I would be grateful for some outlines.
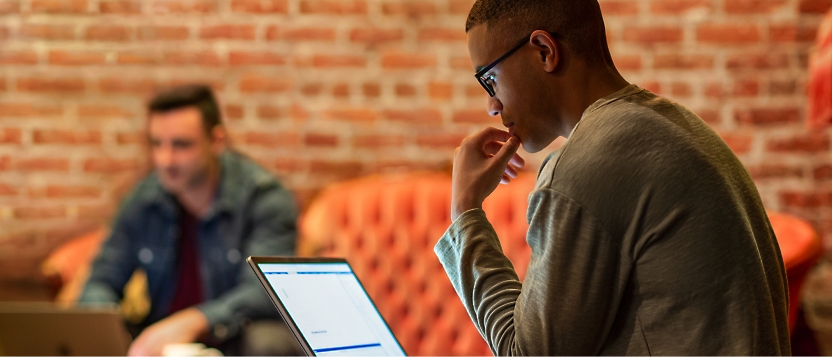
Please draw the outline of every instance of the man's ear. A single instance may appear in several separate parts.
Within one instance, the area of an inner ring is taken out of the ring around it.
[[[530,40],[532,44],[536,46],[539,53],[539,59],[545,71],[550,72],[554,72],[557,68],[561,60],[561,54],[557,44],[557,42],[551,34],[542,30],[536,30],[531,35]]]
[[[211,131],[211,147],[213,152],[218,155],[224,151],[226,147],[226,143],[227,135],[225,128],[222,124],[217,124]]]

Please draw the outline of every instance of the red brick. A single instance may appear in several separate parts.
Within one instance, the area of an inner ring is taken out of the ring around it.
[[[693,93],[692,89],[689,84],[685,83],[677,82],[671,83],[671,95],[677,98],[684,97],[690,97]]]
[[[721,116],[719,112],[715,110],[705,109],[696,111],[696,114],[704,121],[709,124],[719,124],[721,121]]]
[[[345,98],[349,97],[351,91],[350,89],[350,85],[346,83],[339,83],[334,86],[333,87],[332,92],[333,96],[341,98]]]
[[[787,207],[804,208],[818,208],[828,206],[832,206],[832,193],[828,192],[810,192],[788,191],[784,191],[779,193],[780,204]]]
[[[725,11],[729,14],[760,14],[771,13],[780,8],[788,2],[785,0],[725,0]]]
[[[774,42],[788,42],[811,43],[815,41],[818,28],[815,26],[785,24],[783,25],[773,25],[770,27],[769,34],[770,40]]]
[[[291,80],[283,77],[270,77],[254,74],[249,74],[243,76],[239,83],[239,90],[244,93],[254,93],[258,92],[269,93],[282,93],[291,90],[293,86]]]
[[[764,165],[754,166],[749,168],[749,172],[754,180],[767,179],[776,179],[799,178],[803,178],[803,169],[798,166],[794,166],[778,164],[762,164]]]
[[[704,92],[707,97],[713,99],[721,99],[724,95],[722,84],[716,82],[712,82],[705,85]]]
[[[18,189],[8,184],[7,184],[0,182],[0,197],[4,197],[17,196],[19,192]]]
[[[137,159],[123,159],[101,158],[88,158],[83,163],[83,170],[87,172],[110,173],[116,173],[128,171],[135,171],[140,168]]]
[[[99,81],[99,90],[104,93],[132,93],[145,95],[153,91],[157,86],[154,80],[147,78],[127,78],[116,77],[112,78],[104,78]]]
[[[297,103],[293,103],[290,109],[290,113],[293,119],[298,122],[302,122],[307,120],[310,116],[309,112],[305,107]]]
[[[480,84],[469,84],[466,86],[465,93],[466,91],[466,96],[470,98],[487,98],[487,93],[484,89]]]
[[[381,93],[381,88],[379,84],[377,83],[364,83],[362,86],[362,91],[366,97],[373,97],[371,98],[379,97]]]
[[[130,14],[140,14],[142,11],[142,5],[141,1],[127,0],[102,0],[99,4],[99,12],[103,14],[119,14],[123,15]]]
[[[770,94],[775,96],[780,95],[792,95],[797,93],[798,86],[796,80],[788,80],[780,81],[774,80],[770,82],[769,87]]]
[[[105,63],[106,57],[104,53],[82,52],[53,51],[55,50],[49,52],[48,58],[48,62],[53,65],[74,66],[97,65],[101,65]]]
[[[643,88],[653,93],[657,94],[661,94],[662,92],[662,84],[656,81],[648,81],[640,84],[639,85]]]
[[[383,68],[392,69],[408,69],[431,68],[436,66],[436,59],[434,55],[430,54],[410,53],[411,54],[401,53],[390,53],[383,56],[381,60],[382,66]]]
[[[76,131],[52,129],[50,130],[35,130],[33,133],[33,142],[36,144],[51,144],[74,145],[84,145],[101,144],[102,140],[102,134],[98,131]]]
[[[212,13],[217,11],[218,0],[159,0],[151,4],[151,8],[154,13],[159,13],[163,14],[170,13]]]
[[[60,78],[24,77],[17,80],[17,90],[25,92],[59,92],[64,93],[83,92],[85,89],[85,85],[83,79],[76,77],[74,78],[70,77]]]
[[[304,138],[304,142],[305,146],[310,147],[337,147],[339,143],[339,139],[337,135],[316,133],[307,133]]]
[[[392,135],[376,134],[374,135],[361,135],[354,137],[352,142],[353,146],[361,148],[378,148],[401,147],[405,145],[405,140],[403,136],[399,135]]]
[[[740,133],[719,133],[721,137],[731,149],[735,153],[739,155],[742,154],[747,153],[750,149],[754,139],[752,135]]]
[[[779,152],[805,152],[812,153],[829,151],[830,147],[830,142],[828,136],[824,134],[814,134],[801,135],[783,139],[771,139],[766,144],[766,148],[768,151]]]
[[[329,119],[356,122],[373,122],[376,118],[376,114],[373,110],[366,108],[345,108],[343,109],[331,109],[324,112],[325,117]]]
[[[22,159],[15,162],[14,167],[17,170],[25,172],[48,171],[65,172],[69,171],[69,160],[65,158],[30,158],[28,159]]]
[[[442,124],[443,118],[442,114],[439,110],[435,109],[400,110],[385,110],[382,112],[382,116],[389,121],[398,121],[412,124],[427,125],[433,126]]]
[[[726,66],[730,70],[749,69],[759,70],[770,69],[780,69],[788,67],[788,57],[784,54],[758,53],[745,53],[734,55],[728,58]]]
[[[411,97],[416,95],[416,88],[413,86],[408,84],[404,84],[400,83],[395,86],[395,92],[397,96],[402,97]]]
[[[28,207],[18,207],[13,209],[13,216],[18,219],[28,220],[31,219],[49,219],[62,218],[66,217],[66,208],[62,206],[32,206]]]
[[[0,65],[31,65],[38,64],[38,54],[34,51],[5,51],[0,52]]]
[[[463,29],[447,28],[424,28],[419,30],[418,35],[418,40],[421,42],[463,42],[467,40],[467,35]]]
[[[350,41],[355,42],[360,42],[368,44],[377,44],[387,42],[403,40],[404,34],[401,28],[388,29],[372,28],[355,28],[350,31]]]
[[[755,43],[760,40],[760,29],[755,25],[723,24],[704,24],[697,27],[697,40],[701,43],[723,44],[730,45]]]
[[[9,128],[8,127],[0,129],[0,145],[5,144],[20,144],[22,137],[22,133],[21,129],[17,128]]]
[[[454,88],[452,84],[447,82],[430,82],[427,87],[428,91],[428,95],[431,99],[440,100],[449,100],[453,98]]]
[[[318,176],[331,176],[336,177],[339,179],[345,179],[357,177],[361,175],[363,170],[363,166],[360,162],[350,161],[311,160],[309,164],[310,173],[315,174]]]
[[[448,12],[452,14],[463,15],[468,15],[475,1],[476,0],[448,0]]]
[[[231,51],[229,54],[229,65],[282,65],[286,64],[286,59],[280,54],[273,52],[259,51],[261,52],[247,51]]]
[[[49,198],[96,198],[102,195],[103,191],[100,187],[92,186],[76,186],[54,185],[50,185],[45,188],[43,193]]]
[[[133,117],[133,112],[122,107],[110,105],[81,104],[78,108],[78,116],[82,119],[104,119],[127,118]]]
[[[296,147],[299,142],[298,134],[294,133],[280,132],[275,133],[255,132],[247,132],[245,136],[245,141],[247,145],[271,148],[288,147]]]
[[[423,0],[406,0],[404,1],[387,1],[382,4],[382,13],[386,15],[401,15],[413,18],[418,18],[424,16],[437,14],[437,10],[434,2]]]
[[[472,73],[476,73],[473,70],[473,65],[469,57],[456,56],[450,59],[450,64],[452,68],[457,69],[463,70]]]
[[[450,149],[458,147],[465,138],[466,134],[419,134],[416,139],[418,146],[430,148],[441,148]]]
[[[168,52],[164,54],[164,62],[173,65],[191,65],[214,66],[220,66],[224,64],[224,59],[219,56],[215,51],[208,50],[207,50],[193,52],[189,51],[182,51]]]
[[[12,169],[12,161],[10,157],[8,156],[0,156],[0,172],[4,171],[8,171]]]
[[[4,92],[8,90],[7,89],[6,78],[2,77],[0,77],[0,92]]]
[[[334,28],[316,27],[300,27],[282,30],[276,26],[269,26],[266,31],[266,39],[271,41],[283,39],[290,41],[320,41],[331,42],[336,40],[336,32]]]
[[[233,12],[255,13],[260,14],[284,14],[288,13],[288,0],[232,0],[231,4],[231,8]]]
[[[654,68],[659,69],[684,69],[688,70],[699,69],[711,69],[714,65],[714,57],[707,55],[664,54],[665,55],[656,55],[654,58]]]
[[[737,97],[753,97],[759,95],[759,85],[758,81],[754,80],[739,80],[734,83],[733,95]]]
[[[18,13],[20,10],[20,0],[0,0],[0,15],[5,14],[9,14]]]
[[[500,120],[491,116],[484,110],[479,110],[466,110],[455,112],[452,117],[452,121],[456,123],[496,123]]]
[[[756,108],[758,109],[738,110],[734,112],[735,119],[739,124],[746,125],[771,125],[791,123],[795,123],[800,121],[800,111],[796,108]]]
[[[41,118],[44,117],[55,117],[63,115],[63,108],[56,105],[36,105],[28,103],[0,103],[0,118],[9,117]]]
[[[825,14],[832,6],[832,0],[801,0],[799,4],[799,11],[802,13],[808,13]]]
[[[4,40],[8,38],[9,36],[10,31],[8,27],[0,27],[0,40]]]
[[[353,55],[315,55],[308,58],[301,58],[296,61],[299,67],[306,67],[310,66],[318,68],[332,68],[351,67],[355,68],[362,67],[366,67],[367,61],[365,57]]]
[[[190,34],[189,29],[184,26],[142,26],[137,33],[137,39],[142,40],[152,40],[156,41],[163,40],[185,40],[189,38]]]
[[[100,204],[96,205],[77,205],[77,219],[87,219],[102,220],[107,221],[111,219],[113,214],[116,209],[113,205],[109,204]]]
[[[601,1],[600,5],[602,13],[606,18],[606,16],[627,15],[636,15],[639,11],[638,4],[636,1],[624,0],[610,0],[606,1]]]
[[[88,0],[32,0],[30,6],[31,11],[35,13],[86,13],[88,8]]]
[[[620,55],[614,57],[614,62],[617,69],[623,71],[636,71],[641,70],[642,66],[642,61],[640,55]]]
[[[821,181],[825,181],[832,180],[832,165],[828,164],[818,166],[813,169],[813,176],[816,180]]]
[[[158,53],[154,52],[146,51],[142,51],[138,52],[123,52],[117,54],[116,63],[123,65],[154,65],[159,64],[163,62],[161,58]]]
[[[85,40],[110,41],[126,41],[131,39],[133,30],[131,28],[123,26],[91,26],[87,28],[85,35]]]
[[[652,0],[650,3],[650,11],[655,14],[660,14],[677,15],[696,9],[704,9],[710,12],[712,9],[712,0]]]
[[[653,45],[659,43],[678,43],[682,41],[683,37],[683,31],[681,27],[675,26],[631,26],[625,28],[623,32],[623,39],[627,42],[648,45]]]
[[[254,40],[256,28],[255,25],[235,25],[228,24],[224,25],[207,26],[200,29],[200,38],[205,39],[225,39],[248,40]]]
[[[147,145],[147,133],[142,131],[137,131],[135,132],[120,132],[116,133],[116,141],[118,145]]]
[[[347,15],[366,14],[368,10],[367,2],[363,0],[301,0],[300,5],[300,11],[304,14],[326,14]]]
[[[316,96],[320,94],[322,92],[323,86],[321,83],[311,83],[307,84],[301,85],[300,92],[306,96]]]
[[[260,119],[264,119],[269,120],[278,119],[285,116],[285,110],[279,107],[275,106],[266,105],[262,105],[257,108],[257,114]]]
[[[70,40],[75,38],[74,30],[75,31],[74,26],[64,25],[22,25],[20,31],[22,37],[46,40]]]

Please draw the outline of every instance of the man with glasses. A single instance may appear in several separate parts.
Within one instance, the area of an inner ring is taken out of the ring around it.
[[[507,131],[489,127],[465,139],[454,155],[452,207],[452,225],[434,248],[467,310],[495,355],[594,355],[598,354],[677,355],[777,355],[790,353],[787,313],[788,298],[785,270],[776,240],[753,180],[725,143],[694,112],[629,83],[616,70],[609,52],[599,5],[596,0],[478,0],[471,9],[466,26],[470,54],[479,81],[489,94],[488,112],[501,120]],[[527,241],[533,251],[525,279],[521,284],[482,208],[482,201],[501,183],[508,183],[525,163],[516,152],[521,145],[528,153],[543,150],[559,136],[569,140],[540,167],[535,190],[529,196]]]

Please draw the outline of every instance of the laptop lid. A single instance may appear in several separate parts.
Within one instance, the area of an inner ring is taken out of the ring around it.
[[[55,355],[108,356],[126,355],[131,339],[117,308],[66,308],[46,303],[1,303],[0,308],[0,355],[57,356]]]
[[[334,258],[260,257],[249,257],[247,260],[268,292],[273,302],[303,348],[307,355],[324,356],[336,355],[387,356],[404,356],[405,352],[380,314],[346,260]]]

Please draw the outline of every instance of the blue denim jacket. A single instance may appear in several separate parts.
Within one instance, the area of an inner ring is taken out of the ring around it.
[[[262,286],[245,261],[246,257],[252,255],[293,255],[295,250],[297,210],[291,195],[273,176],[252,161],[237,153],[227,151],[221,155],[221,178],[216,197],[208,213],[199,223],[198,241],[205,302],[196,307],[205,314],[216,337],[221,340],[236,335],[246,321],[267,318],[279,319],[279,315]],[[125,200],[114,222],[111,235],[104,244],[92,267],[91,275],[80,297],[80,303],[117,303],[122,299],[124,286],[137,268],[143,269],[147,276],[151,308],[144,324],[150,324],[166,317],[175,289],[177,274],[178,209],[174,197],[165,191],[154,173],[145,178]]]

